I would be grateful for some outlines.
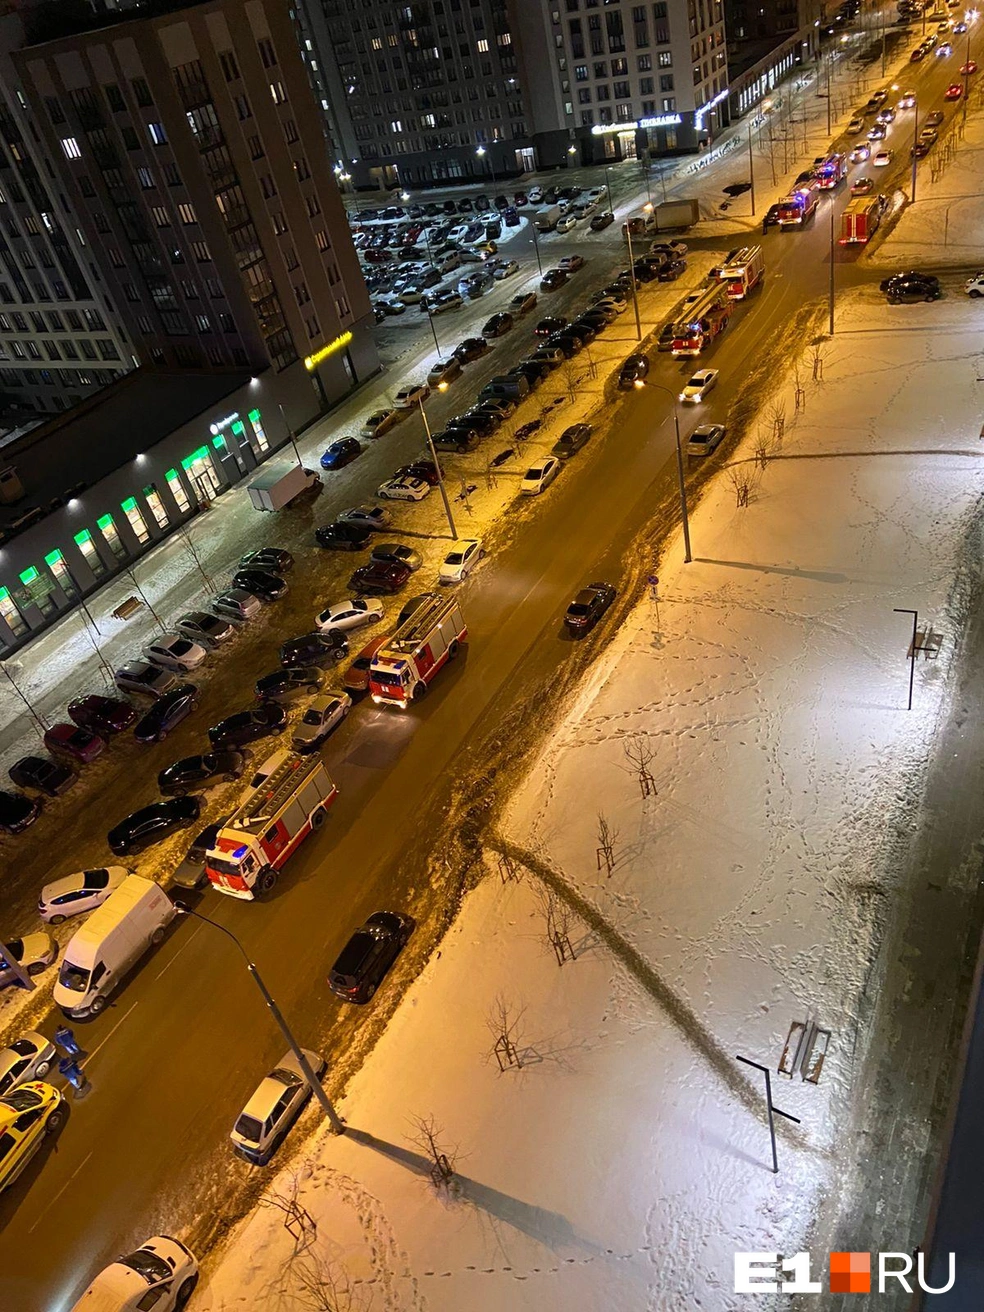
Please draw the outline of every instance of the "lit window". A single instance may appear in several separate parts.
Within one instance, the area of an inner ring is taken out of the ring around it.
[[[79,534],[75,535],[74,540],[79,549],[80,553],[91,571],[94,577],[98,577],[106,572],[106,568],[96,549],[90,530],[82,530]]]
[[[97,525],[111,551],[119,559],[124,559],[127,553],[120,537],[114,521],[110,514],[106,514],[97,520]]]
[[[180,511],[184,513],[190,509],[191,503],[189,497],[178,473],[174,468],[166,471],[165,478],[172,496]]]
[[[167,137],[163,125],[159,123],[149,123],[147,126],[148,133],[153,144],[157,146],[167,143]]]
[[[120,505],[139,542],[143,543],[149,540],[150,534],[146,522],[137,505],[136,498],[130,497]]]
[[[61,139],[61,145],[64,153],[67,159],[81,159],[81,151],[76,138],[72,137]]]
[[[144,498],[148,505],[159,527],[164,528],[168,525],[169,519],[158,491],[155,485],[151,484],[142,489]]]
[[[256,438],[259,449],[264,452],[269,449],[269,444],[263,427],[261,421],[261,415],[259,409],[248,412],[248,416]]]
[[[45,556],[45,562],[59,585],[67,597],[73,597],[78,593],[63,554],[57,549]]]

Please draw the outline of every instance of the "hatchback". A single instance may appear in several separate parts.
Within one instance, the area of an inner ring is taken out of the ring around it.
[[[30,976],[36,976],[53,963],[57,957],[58,951],[57,945],[48,934],[41,932],[34,932],[18,938],[5,940],[5,957],[12,959]],[[0,987],[20,982],[19,977],[6,962],[0,962]]]
[[[346,672],[343,681],[343,686],[346,691],[359,694],[368,691],[369,673],[373,658],[388,640],[389,634],[384,634],[376,637],[361,650]]]
[[[618,379],[618,386],[620,390],[631,390],[637,382],[644,380],[648,374],[650,365],[649,358],[640,353],[629,355],[624,362],[620,371]]]
[[[60,1092],[51,1085],[40,1081],[30,1081],[0,1098],[0,1131],[6,1148],[0,1167],[0,1191],[12,1184],[44,1142],[47,1136],[57,1130],[64,1118],[63,1098]]]
[[[117,687],[124,691],[143,693],[152,697],[159,697],[174,687],[177,681],[174,674],[144,660],[134,660],[126,663],[115,672],[114,679]]]
[[[255,616],[261,608],[260,599],[246,588],[231,588],[215,596],[211,602],[212,609],[220,618],[233,620],[239,622],[246,622]]]
[[[257,568],[270,571],[276,574],[281,575],[292,570],[294,563],[294,559],[291,553],[287,550],[270,547],[264,547],[245,553],[240,560],[238,568]]]
[[[40,1080],[47,1074],[57,1055],[54,1045],[43,1035],[34,1031],[28,1031],[0,1051],[0,1098],[18,1086],[32,1080]]]
[[[290,1051],[284,1055],[274,1068],[261,1082],[238,1117],[230,1136],[235,1151],[253,1164],[266,1165],[310,1098],[312,1092],[294,1052]],[[324,1057],[304,1048],[304,1055],[316,1078],[321,1079],[327,1068]]]
[[[207,654],[205,647],[180,634],[164,634],[142,650],[146,659],[165,669],[180,673],[188,672],[195,669],[205,661]]]
[[[569,458],[584,446],[590,438],[593,430],[591,425],[586,423],[577,423],[565,429],[552,449],[552,454],[562,459]]]
[[[411,917],[394,912],[380,912],[372,914],[363,926],[353,934],[337,958],[328,976],[330,990],[344,1000],[355,1003],[367,1003],[413,932],[415,923]]]
[[[26,756],[13,764],[8,771],[8,776],[16,786],[31,788],[53,797],[58,796],[69,789],[76,780],[75,772],[66,764],[42,757],[34,756]]]
[[[370,528],[351,523],[342,522],[321,526],[315,530],[315,538],[318,544],[325,549],[351,551],[357,551],[365,548],[372,540],[373,534]]]
[[[453,357],[462,364],[468,363],[482,356],[490,349],[488,341],[483,337],[467,338],[457,346],[452,353]]]
[[[482,329],[482,335],[486,338],[498,338],[511,330],[514,324],[513,316],[507,312],[499,312],[491,317],[484,325]]]
[[[62,923],[68,918],[94,909],[102,904],[131,872],[121,865],[80,871],[59,878],[44,886],[39,899],[38,910],[40,918],[48,924],[57,925]]]
[[[696,372],[690,379],[681,392],[679,399],[684,402],[695,403],[701,402],[718,381],[719,371],[715,369],[704,369]]]
[[[687,444],[687,454],[694,456],[703,456],[713,453],[724,437],[726,432],[725,426],[718,424],[710,424],[697,427],[691,434]]]
[[[565,613],[564,624],[572,634],[583,634],[593,627],[614,601],[616,594],[614,586],[606,582],[597,582],[588,585],[578,592]]]

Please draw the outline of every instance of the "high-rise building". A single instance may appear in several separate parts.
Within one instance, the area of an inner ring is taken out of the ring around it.
[[[133,361],[171,370],[273,370],[310,402],[290,407],[298,417],[331,404],[379,366],[372,337],[372,311],[325,146],[323,114],[314,97],[286,0],[152,0],[130,13],[83,14],[75,7],[46,6],[11,57],[21,106],[54,170],[58,223],[66,215],[84,255],[83,274],[98,292],[98,314],[117,325]]]

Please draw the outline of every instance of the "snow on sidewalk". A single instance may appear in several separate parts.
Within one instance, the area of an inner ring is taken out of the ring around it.
[[[513,798],[503,828],[508,840],[572,887],[587,913],[570,928],[577,959],[559,969],[544,939],[543,894],[536,879],[503,885],[494,874],[476,890],[350,1089],[342,1109],[353,1131],[340,1140],[318,1131],[272,1187],[297,1198],[318,1227],[306,1257],[290,1262],[292,1242],[275,1210],[261,1208],[238,1228],[196,1301],[207,1312],[256,1305],[301,1272],[350,1284],[355,1307],[456,1312],[737,1309],[744,1301],[731,1293],[733,1251],[804,1248],[818,1200],[836,1190],[853,1165],[846,1113],[866,1041],[857,1010],[883,916],[894,906],[893,833],[903,813],[916,814],[934,725],[945,709],[960,600],[954,589],[963,538],[984,488],[976,384],[976,317],[968,303],[906,307],[904,324],[873,290],[844,298],[838,330],[800,417],[786,392],[787,431],[762,471],[748,450],[731,454],[730,469],[753,472],[749,506],[740,509],[727,471],[712,482],[692,517],[695,562],[685,567],[675,540],[661,563],[659,611],[646,599],[619,631],[591,635],[601,655],[581,695]],[[803,1123],[779,1129],[780,1175],[771,1175],[761,1083],[732,1060],[738,1052],[776,1069],[790,1023],[810,1018],[833,1034],[819,1084],[775,1079],[776,1103]],[[431,1116],[457,1155],[458,1194],[446,1198],[429,1182],[411,1118]],[[908,619],[893,607],[914,607],[943,639],[939,659],[918,664],[913,712],[906,714]],[[523,1069],[499,1073],[486,1020],[500,998],[516,1014]],[[652,746],[656,795],[644,801],[623,752],[628,741]],[[598,813],[618,831],[612,877],[596,868]],[[295,1284],[283,1306],[313,1307]]]

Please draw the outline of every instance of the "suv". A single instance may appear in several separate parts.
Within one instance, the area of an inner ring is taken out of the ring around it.
[[[293,1052],[288,1052],[261,1082],[240,1114],[230,1135],[234,1148],[245,1159],[257,1165],[266,1165],[309,1099],[312,1091]],[[303,1048],[306,1060],[320,1081],[328,1065],[322,1056]]]
[[[47,1136],[58,1128],[64,1117],[62,1094],[51,1085],[40,1081],[32,1081],[22,1085],[0,1098],[0,1140],[7,1145],[0,1164],[0,1192],[14,1182]]]
[[[355,1003],[366,1003],[372,998],[379,984],[408,940],[415,926],[414,919],[401,913],[379,912],[370,916],[362,928],[355,932],[339,955],[328,976],[329,988],[340,998]]]

